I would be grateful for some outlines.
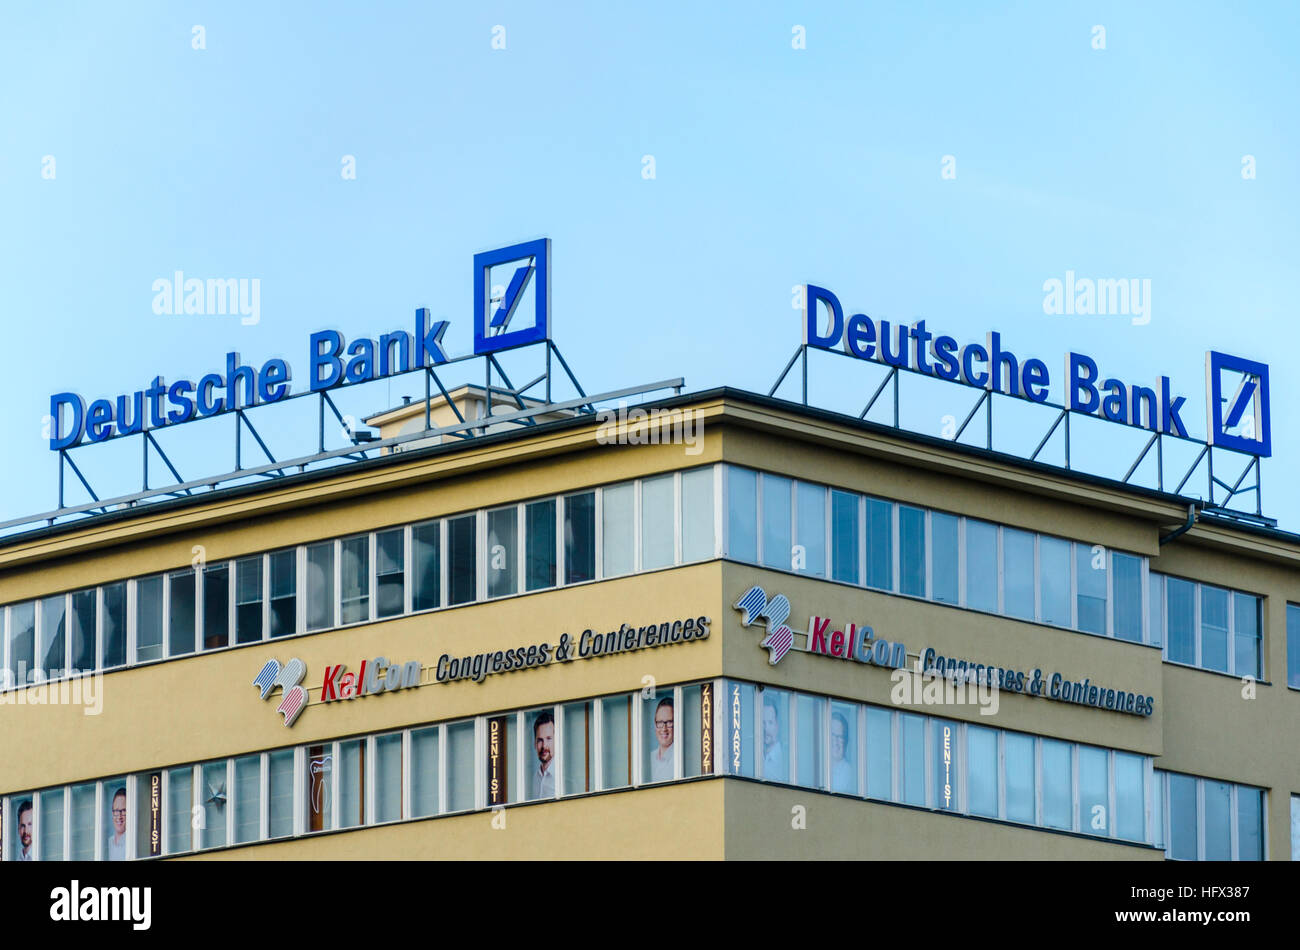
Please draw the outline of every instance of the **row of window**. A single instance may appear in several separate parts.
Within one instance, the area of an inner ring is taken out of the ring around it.
[[[205,563],[198,548],[194,566],[0,608],[0,687],[32,683],[73,671],[105,670],[343,626],[726,556],[758,565],[1162,647],[1168,660],[1239,675],[1262,676],[1260,597],[1150,572],[1143,557],[733,466],[717,465],[219,562]],[[1300,683],[1300,649],[1291,644],[1289,676]]]
[[[6,860],[115,860],[166,855],[686,779],[709,775],[735,775],[857,797],[1154,845],[1178,859],[1261,859],[1264,855],[1264,794],[1261,789],[1156,770],[1151,757],[731,680],[719,680],[523,710],[170,768],[5,797],[2,828],[17,830],[0,847]]]

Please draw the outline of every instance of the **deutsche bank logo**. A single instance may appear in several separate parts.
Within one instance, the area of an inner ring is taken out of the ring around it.
[[[1215,351],[1207,354],[1207,398],[1209,442],[1213,445],[1263,457],[1271,456],[1268,365]]]
[[[474,255],[474,353],[480,355],[549,339],[550,290],[550,239],[541,239]],[[529,295],[533,302],[533,314],[530,321],[522,305]]]

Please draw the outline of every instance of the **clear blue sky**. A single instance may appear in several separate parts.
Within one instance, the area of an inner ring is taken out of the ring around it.
[[[1275,457],[1264,464],[1265,513],[1300,531],[1295,377],[1300,191],[1300,8],[1293,4],[863,3],[66,4],[6,2],[0,16],[0,316],[5,339],[0,520],[54,508],[57,465],[40,432],[51,393],[72,389],[93,400],[219,369],[229,348],[251,363],[282,355],[304,380],[309,332],[331,326],[355,337],[408,328],[417,305],[453,322],[445,341],[456,354],[471,349],[471,254],[543,235],[553,239],[556,340],[590,392],[681,375],[691,390],[726,384],[765,392],[800,339],[790,288],[807,280],[833,289],[851,311],[907,322],[920,318],[966,342],[996,327],[1019,356],[1040,356],[1056,376],[1069,349],[1094,355],[1105,374],[1149,385],[1166,373],[1188,398],[1183,420],[1204,437],[1204,351],[1215,348],[1271,363]],[[188,276],[259,278],[262,320],[154,315],[152,282],[179,269]],[[1127,317],[1044,315],[1044,280],[1078,276],[1151,280],[1151,323],[1135,327]],[[104,491],[133,491],[135,452],[108,446],[78,454]],[[217,437],[187,446],[181,430],[161,435],[186,477],[230,467],[210,456]],[[924,411],[964,415],[973,393],[949,386]],[[368,387],[357,415],[381,409],[402,390]],[[1110,439],[1091,446],[1122,474],[1128,460]],[[356,156],[356,180],[340,176],[343,155]],[[869,393],[876,375],[838,384]],[[807,49],[792,49],[793,26],[805,27]],[[1254,155],[1256,178],[1242,179],[1242,156]],[[941,178],[943,156],[955,157],[956,178]],[[286,428],[263,409],[264,435]],[[853,391],[841,406],[856,413],[866,397]],[[654,155],[655,179],[643,179],[642,156]],[[492,49],[494,26],[505,27],[505,50]],[[42,178],[43,157],[54,156],[55,178]],[[1094,49],[1094,26],[1105,27],[1105,49]],[[192,48],[196,24],[207,48]]]

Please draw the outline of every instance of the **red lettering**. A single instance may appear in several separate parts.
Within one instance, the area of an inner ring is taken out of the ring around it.
[[[362,695],[364,689],[366,665],[368,661],[363,660],[356,675],[356,685],[353,696],[357,696]]]
[[[852,659],[856,658],[857,652],[857,626],[853,623],[848,624],[847,648],[845,654],[846,658]]]
[[[826,638],[826,632],[830,623],[829,619],[825,619],[818,617],[812,617],[812,623],[813,631],[810,641],[809,651],[826,655],[828,652]]]
[[[356,694],[354,673],[345,673],[339,680],[339,692],[340,698],[351,698]]]
[[[321,698],[322,702],[328,702],[338,699],[336,678],[346,668],[342,665],[338,665],[333,667],[327,666],[325,669],[321,692]]]
[[[844,657],[844,647],[845,639],[843,631],[837,630],[833,632],[831,639],[831,654],[836,657]]]

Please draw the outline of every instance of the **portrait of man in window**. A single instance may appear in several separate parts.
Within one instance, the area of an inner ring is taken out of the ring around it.
[[[30,799],[21,801],[16,812],[20,848],[17,857],[18,861],[32,861],[32,853],[33,807],[32,801]]]
[[[108,839],[106,851],[106,859],[112,861],[126,860],[127,793],[124,787],[118,787],[113,794],[111,801],[111,809],[112,829]]]
[[[780,723],[776,702],[769,697],[764,699],[763,716],[763,742],[764,746],[763,777],[769,780],[783,781],[787,780],[786,767],[786,759],[780,737]]]
[[[831,715],[830,736],[831,764],[831,789],[838,792],[856,792],[856,771],[848,755],[848,741],[849,731],[846,717],[837,711]]]
[[[538,762],[537,768],[533,771],[532,797],[536,799],[555,798],[555,761],[554,754],[555,726],[553,712],[546,710],[537,715],[533,722],[534,746]]]
[[[657,747],[649,754],[649,782],[671,781],[674,777],[673,746],[675,731],[675,712],[672,698],[664,698],[656,706],[653,722]]]

